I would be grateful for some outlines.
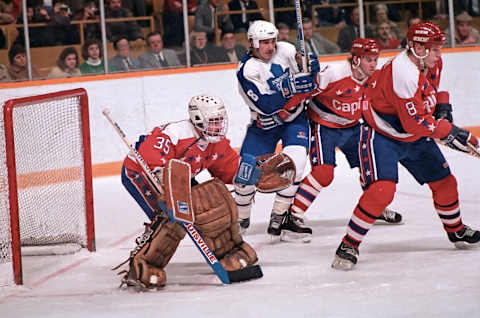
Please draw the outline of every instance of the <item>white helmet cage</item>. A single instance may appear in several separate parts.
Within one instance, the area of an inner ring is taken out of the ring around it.
[[[257,20],[252,23],[249,27],[247,34],[248,40],[252,40],[254,48],[259,48],[259,40],[265,40],[274,38],[277,39],[278,31],[274,24],[270,23],[271,22],[261,20]]]
[[[190,119],[194,126],[208,142],[214,143],[218,142],[224,138],[226,134],[228,125],[228,118],[224,103],[220,98],[204,94],[192,97],[189,103],[188,108]]]

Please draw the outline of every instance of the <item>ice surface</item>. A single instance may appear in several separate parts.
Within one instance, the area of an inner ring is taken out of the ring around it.
[[[330,187],[323,190],[308,215],[307,223],[313,227],[314,236],[310,244],[272,243],[266,232],[273,195],[257,195],[251,226],[245,238],[257,251],[264,274],[263,278],[254,281],[223,286],[216,277],[188,238],[184,239],[167,268],[168,284],[163,290],[144,293],[134,293],[117,289],[120,280],[111,268],[126,259],[134,244],[135,237],[142,232],[142,224],[146,219],[121,185],[118,177],[94,179],[94,191],[97,253],[82,251],[74,255],[23,257],[25,285],[0,288],[0,317],[273,317],[480,317],[480,249],[456,250],[449,241],[433,208],[430,191],[427,186],[419,186],[404,168],[400,168],[400,181],[394,201],[391,207],[403,213],[405,225],[375,225],[360,248],[360,258],[356,268],[349,272],[336,271],[330,268],[334,253],[346,229],[347,222],[360,193],[357,171],[349,170],[343,156],[338,154],[338,165],[334,181]],[[478,160],[443,148],[459,184],[461,207],[464,223],[480,229],[480,210]]]

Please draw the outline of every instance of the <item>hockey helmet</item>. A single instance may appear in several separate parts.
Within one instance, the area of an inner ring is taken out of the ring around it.
[[[446,42],[446,37],[443,31],[435,24],[431,22],[422,22],[413,25],[408,29],[407,36],[408,46],[413,48],[413,43],[416,42],[424,45],[426,49],[430,49],[433,45],[442,45]]]
[[[191,121],[194,126],[208,142],[214,143],[218,142],[224,138],[226,134],[228,125],[228,118],[224,103],[220,98],[209,95],[203,94],[192,97],[188,105],[189,116]]]
[[[252,40],[254,48],[259,48],[259,40],[265,40],[274,38],[277,39],[278,31],[274,24],[267,21],[261,20],[257,20],[252,23],[249,28],[247,33],[248,41]]]
[[[378,55],[380,52],[380,47],[378,43],[373,39],[369,38],[358,38],[353,41],[352,46],[350,50],[350,53],[354,56],[358,56],[360,57],[370,55]]]

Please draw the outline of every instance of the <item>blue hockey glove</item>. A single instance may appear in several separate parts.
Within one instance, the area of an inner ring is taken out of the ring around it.
[[[261,169],[257,167],[257,157],[247,153],[242,155],[237,172],[234,179],[234,184],[251,185],[255,185],[258,183],[261,173]]]
[[[316,77],[308,73],[297,73],[299,74],[292,75],[292,74],[283,80],[281,84],[282,86],[282,94],[284,98],[289,98],[296,94],[303,93],[307,93],[312,92],[316,87],[315,78]]]
[[[313,53],[309,53],[308,56],[308,62],[310,73],[314,76],[316,76],[320,71],[320,66],[317,55]]]

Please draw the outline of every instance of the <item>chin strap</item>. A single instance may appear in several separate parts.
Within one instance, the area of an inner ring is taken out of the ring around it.
[[[420,66],[421,70],[426,71],[426,69],[425,65],[424,60],[429,54],[429,49],[426,49],[425,51],[425,55],[421,56],[418,55],[415,51],[413,47],[409,47],[410,52],[418,59],[419,59]]]
[[[352,58],[352,67],[353,69],[358,71],[362,77],[363,78],[357,80],[362,81],[368,77],[364,72],[360,66],[361,61],[361,57],[357,56],[356,56]],[[356,63],[355,64],[355,59],[358,62]]]

